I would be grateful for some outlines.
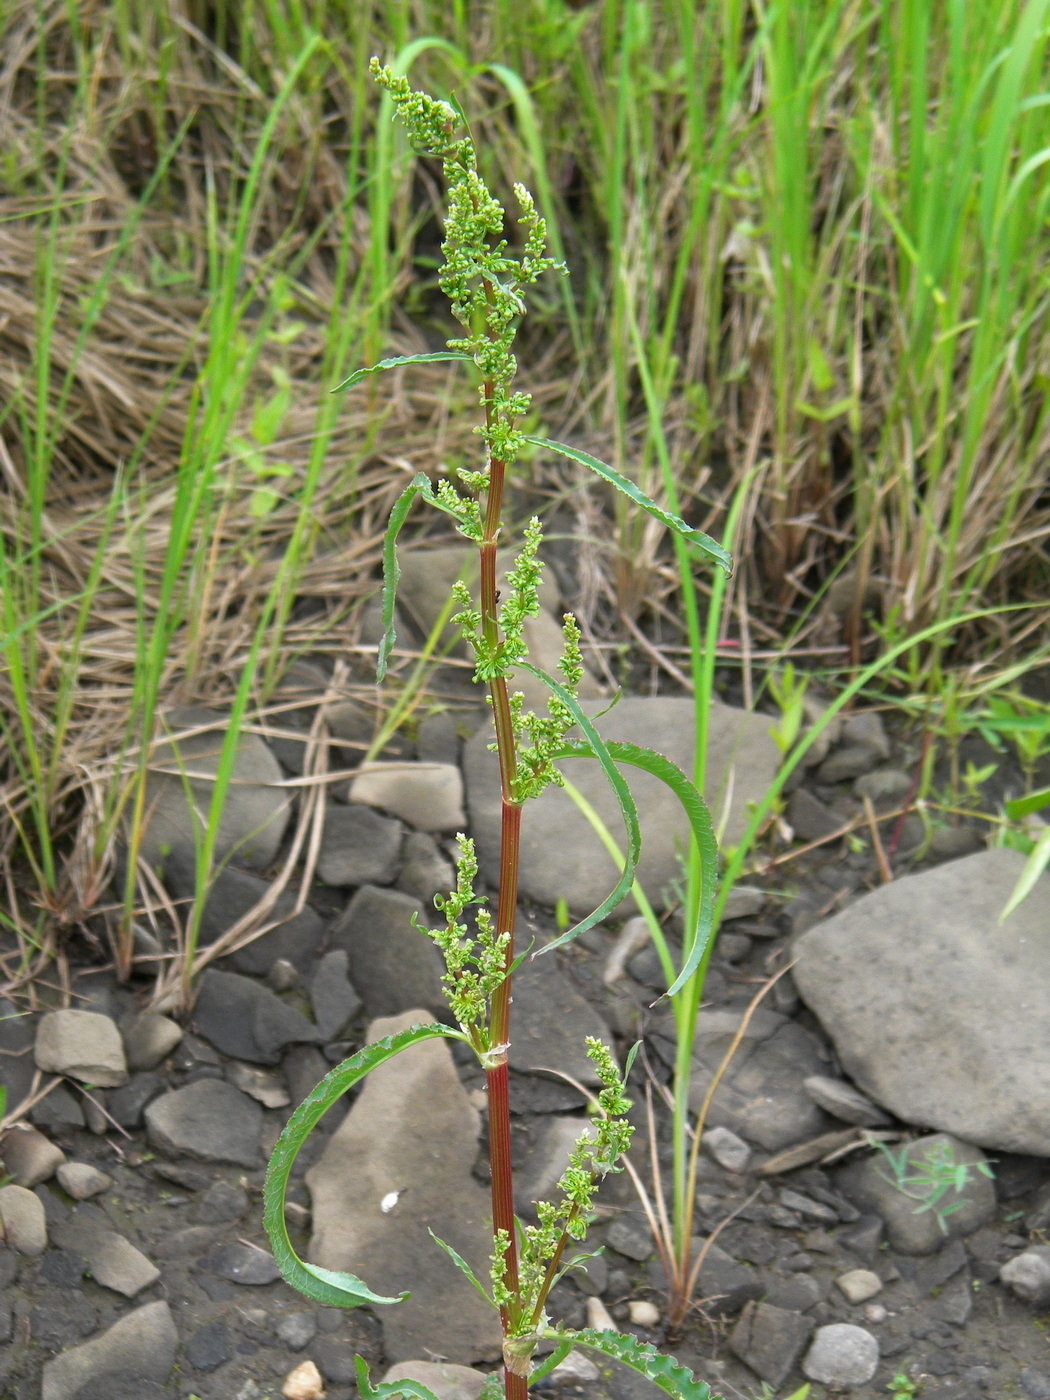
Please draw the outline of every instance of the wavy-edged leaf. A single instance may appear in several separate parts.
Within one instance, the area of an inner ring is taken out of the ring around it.
[[[550,675],[528,662],[517,662],[515,666],[527,671],[541,681],[568,708],[587,740],[588,753],[600,763],[616,797],[627,832],[627,847],[624,868],[614,889],[596,910],[539,951],[545,953],[564,945],[599,922],[622,901],[631,888],[641,848],[640,826],[636,806],[628,785],[616,767],[608,747],[574,697]]]
[[[327,1110],[351,1087],[382,1064],[413,1045],[435,1038],[464,1039],[462,1032],[436,1023],[414,1026],[367,1046],[331,1070],[293,1113],[275,1145],[267,1171],[264,1192],[264,1221],[276,1263],[287,1283],[312,1300],[327,1306],[354,1307],[364,1304],[393,1304],[411,1296],[406,1292],[395,1298],[376,1295],[357,1277],[307,1264],[297,1256],[289,1238],[284,1213],[285,1196],[290,1172],[302,1144]]]
[[[438,1400],[433,1391],[421,1383],[408,1378],[389,1382],[371,1383],[367,1364],[360,1355],[355,1355],[355,1364],[360,1400],[390,1400],[397,1396],[409,1397],[409,1400]]]
[[[606,747],[613,761],[638,767],[664,782],[679,800],[687,817],[699,852],[701,875],[701,895],[697,925],[683,952],[683,965],[667,994],[674,996],[695,972],[713,936],[713,919],[717,874],[717,846],[711,817],[702,795],[678,766],[665,756],[645,747],[618,741],[606,741]],[[568,740],[559,756],[593,757],[590,744]]]
[[[370,375],[385,370],[411,364],[452,361],[472,361],[473,357],[462,352],[442,351],[392,357],[382,360],[371,366],[358,369],[333,389],[333,393],[346,388],[352,387]]]
[[[464,1274],[471,1284],[487,1304],[495,1309],[496,1305],[491,1299],[467,1262],[453,1247],[439,1237],[428,1227],[428,1232],[434,1240],[446,1253],[458,1269]]]
[[[661,507],[637,487],[634,483],[607,464],[581,450],[549,439],[526,436],[525,441],[535,446],[553,451],[593,471],[687,542],[692,544],[728,574],[732,573],[732,558],[722,545],[706,534],[689,526],[678,516]]]
[[[570,1332],[553,1332],[546,1335],[559,1339],[570,1339],[573,1345],[587,1347],[621,1363],[645,1377],[675,1400],[713,1400],[712,1393],[707,1384],[698,1380],[688,1368],[681,1365],[672,1357],[657,1351],[651,1343],[642,1343],[634,1336],[605,1330],[582,1329]]]

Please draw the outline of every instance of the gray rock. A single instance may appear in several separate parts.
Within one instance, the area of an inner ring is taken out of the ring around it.
[[[66,1162],[57,1168],[57,1178],[63,1189],[76,1200],[82,1201],[103,1193],[113,1184],[113,1178],[90,1164],[77,1162]]]
[[[282,1063],[282,1072],[287,1083],[293,1108],[301,1104],[328,1072],[331,1066],[314,1046],[296,1046],[286,1054]]]
[[[819,841],[841,830],[844,823],[834,811],[805,788],[799,788],[791,794],[786,813],[787,820],[797,840],[805,842]]]
[[[830,1386],[849,1388],[865,1384],[874,1376],[879,1361],[879,1345],[877,1339],[865,1329],[854,1325],[841,1323],[819,1327],[815,1335],[813,1342],[802,1363],[802,1370],[808,1378]]]
[[[47,1131],[62,1134],[85,1126],[85,1118],[82,1106],[64,1084],[58,1082],[32,1109],[29,1116],[34,1125]]]
[[[900,769],[882,768],[863,775],[856,779],[853,788],[854,795],[860,798],[868,797],[875,805],[892,806],[904,801],[911,790],[912,778]]]
[[[235,1183],[220,1179],[210,1184],[194,1201],[190,1210],[190,1217],[197,1225],[226,1224],[239,1220],[248,1213],[250,1203],[244,1189]]]
[[[931,836],[928,854],[930,858],[941,860],[954,860],[978,851],[985,847],[985,837],[981,830],[973,826],[963,825],[950,827],[938,827]]]
[[[873,750],[880,761],[889,760],[891,753],[891,747],[881,715],[875,711],[869,711],[851,716],[843,722],[842,741],[844,745],[865,745]]]
[[[811,1099],[823,1110],[839,1120],[865,1127],[885,1126],[892,1120],[869,1099],[848,1082],[823,1075],[814,1075],[803,1080],[803,1087]]]
[[[1024,1367],[1021,1372],[1021,1388],[1025,1394],[1035,1400],[1050,1400],[1050,1381],[1045,1374],[1030,1367]]]
[[[859,1304],[867,1301],[878,1294],[882,1289],[882,1282],[878,1275],[871,1270],[855,1269],[838,1276],[835,1281],[836,1285],[850,1303]]]
[[[64,1075],[95,1085],[114,1087],[126,1083],[128,1075],[123,1046],[118,1029],[110,1017],[87,1011],[68,1009],[48,1013],[42,1017],[37,1029],[34,1053],[37,1065],[44,1072]]]
[[[960,1193],[953,1186],[932,1209],[921,1210],[933,1194],[933,1186],[910,1182],[898,1187],[893,1169],[882,1154],[848,1165],[838,1174],[838,1188],[860,1209],[874,1212],[883,1220],[891,1246],[902,1253],[921,1255],[932,1254],[948,1242],[966,1236],[995,1216],[996,1202],[993,1182],[975,1168],[987,1162],[981,1150],[941,1133],[918,1139],[904,1148],[907,1177],[922,1175],[927,1164],[949,1160],[968,1167],[968,1181]]]
[[[218,1277],[246,1286],[264,1286],[275,1282],[280,1276],[280,1272],[272,1255],[264,1250],[243,1243],[229,1243],[221,1245],[201,1262],[201,1268]]]
[[[782,1384],[796,1363],[813,1331],[813,1324],[796,1311],[787,1310],[762,1302],[750,1301],[745,1307],[730,1337],[730,1350],[761,1379],[776,1388]]]
[[[817,1038],[798,1024],[781,1015],[760,1008],[752,1016],[743,1039],[715,1093],[707,1118],[710,1125],[727,1127],[744,1139],[773,1153],[817,1135],[825,1129],[825,1117],[804,1090],[804,1080],[823,1068]],[[721,1063],[744,1016],[743,1009],[717,1008],[706,1011],[699,1019],[695,1042],[694,1071],[690,1088],[690,1106],[699,1109],[712,1078]]]
[[[735,885],[728,894],[722,916],[723,924],[739,919],[753,917],[760,913],[765,905],[767,897],[766,892],[759,888],[743,885]]]
[[[553,787],[525,807],[522,823],[521,890],[524,895],[552,907],[563,896],[572,908],[585,914],[607,896],[617,878],[611,860],[592,829],[563,790]],[[766,716],[746,713],[714,702],[710,715],[707,798],[718,821],[731,784],[731,795],[725,841],[738,842],[750,818],[748,803],[761,802],[780,764],[779,752],[770,735],[771,720]],[[679,852],[690,836],[679,804],[664,784],[646,773],[631,771],[630,780],[645,838],[637,874],[651,899],[658,899],[680,876]],[[643,742],[669,757],[688,773],[692,770],[696,731],[693,704],[689,698],[624,697],[597,725],[606,739]],[[484,725],[465,746],[464,767],[473,830],[484,876],[494,883],[497,874],[501,807],[498,762],[487,746],[492,740],[490,725]],[[560,765],[619,840],[622,836],[622,818],[601,769],[593,760],[571,759]],[[590,700],[583,705],[584,712],[595,716],[603,706]],[[623,914],[635,912],[632,898],[620,906]]]
[[[611,1046],[614,1037],[594,1007],[573,988],[554,951],[527,958],[514,976],[509,1063],[512,1070],[525,1073],[546,1069],[559,1071],[587,1085],[599,1082],[592,1063],[586,1055],[585,1037],[596,1037]]]
[[[455,886],[456,877],[452,862],[442,853],[433,837],[426,833],[410,832],[406,835],[402,851],[402,868],[396,887],[419,900],[428,911],[434,908],[434,899],[436,895],[449,893]]]
[[[237,1061],[229,1061],[225,1067],[225,1076],[231,1084],[267,1108],[281,1108],[292,1102],[283,1078],[279,1073],[256,1068]]]
[[[306,739],[316,712],[317,704],[323,697],[329,685],[329,677],[321,667],[305,659],[299,659],[291,663],[278,683],[273,698],[275,704],[291,706],[268,719],[268,726],[286,731],[281,735],[272,734],[266,739],[273,754],[290,773],[301,775],[304,770]],[[304,738],[293,737],[300,733]]]
[[[1024,1301],[1040,1309],[1050,1304],[1050,1246],[1036,1245],[1030,1247],[1004,1264],[999,1272],[1000,1280]]]
[[[423,762],[435,762],[458,765],[460,758],[460,744],[455,719],[448,710],[441,710],[425,717],[418,726],[416,742],[417,758]]]
[[[441,982],[445,966],[434,943],[412,926],[411,919],[416,915],[426,927],[427,919],[417,901],[402,893],[373,886],[363,886],[354,896],[343,915],[331,929],[331,944],[348,953],[350,980],[361,997],[369,1017],[395,1015],[416,1006],[427,1008],[432,1017],[448,1015]]]
[[[158,1267],[123,1236],[113,1230],[102,1230],[86,1234],[81,1248],[91,1273],[97,1282],[127,1297],[133,1297],[156,1281],[161,1276]]]
[[[314,1230],[308,1258],[323,1267],[354,1272],[378,1292],[389,1296],[410,1288],[412,1299],[380,1313],[387,1359],[401,1361],[436,1352],[459,1365],[500,1354],[499,1328],[494,1315],[430,1237],[428,1227],[458,1251],[481,1277],[487,1272],[491,1241],[487,1224],[491,1208],[489,1194],[472,1178],[480,1120],[459,1080],[446,1042],[432,1040],[413,1047],[371,1073],[345,1119],[306,1176],[313,1203]],[[427,1012],[418,1010],[372,1024],[367,1035],[370,1042],[427,1019]]]
[[[833,1207],[794,1190],[785,1187],[778,1192],[778,1199],[781,1205],[809,1220],[813,1220],[826,1224],[837,1224],[840,1218],[838,1210]]]
[[[19,1254],[35,1257],[43,1253],[48,1243],[47,1224],[43,1204],[34,1192],[23,1186],[10,1184],[0,1187],[0,1225],[6,1245]]]
[[[322,957],[311,981],[310,992],[313,1011],[320,1035],[326,1041],[335,1039],[361,1007],[361,1000],[348,978],[349,957],[345,948],[336,948]]]
[[[395,879],[398,872],[404,829],[398,820],[382,816],[371,807],[356,803],[346,804],[326,803],[324,831],[317,867],[319,876],[326,884],[339,887],[366,884],[386,885]]]
[[[459,768],[450,764],[379,761],[362,766],[349,785],[348,801],[380,809],[400,818],[416,830],[432,832],[458,832],[466,830],[466,818],[463,806],[463,779]]]
[[[107,1111],[122,1128],[135,1128],[141,1124],[144,1110],[148,1104],[166,1090],[166,1082],[161,1074],[154,1071],[145,1071],[134,1074],[126,1085],[112,1092],[107,1098]]]
[[[652,1234],[644,1217],[639,1213],[638,1217],[628,1214],[620,1215],[606,1230],[606,1241],[610,1248],[627,1257],[640,1262],[649,1259],[655,1252],[655,1244]]]
[[[296,895],[284,890],[263,922],[277,925],[229,955],[226,961],[237,971],[253,975],[265,975],[277,960],[284,959],[303,971],[310,965],[323,938],[324,922],[309,904],[295,914]],[[272,885],[260,876],[227,865],[217,872],[207,896],[201,919],[200,944],[210,946],[237,923],[266,896]],[[165,872],[166,881],[176,898],[190,900],[195,894],[195,875],[193,863],[172,858],[168,861]]]
[[[485,1373],[468,1367],[454,1365],[447,1362],[405,1361],[390,1367],[383,1377],[384,1383],[407,1380],[412,1380],[427,1387],[439,1400],[477,1400],[486,1377]]]
[[[275,1329],[278,1337],[287,1348],[294,1352],[300,1351],[307,1346],[317,1333],[317,1320],[314,1313],[306,1312],[296,1312],[286,1315],[279,1320]]]
[[[35,1037],[35,1023],[32,1017],[19,1011],[15,1004],[7,998],[0,998],[0,1083],[7,1091],[7,1113],[12,1113],[31,1092],[35,1071],[32,1049]]]
[[[255,1102],[222,1080],[202,1079],[164,1095],[150,1103],[145,1112],[148,1136],[152,1145],[172,1156],[185,1155],[202,1162],[227,1162],[251,1168],[259,1166],[259,1142],[263,1112]]]
[[[746,1142],[730,1129],[723,1127],[715,1127],[704,1132],[702,1136],[702,1145],[712,1158],[727,1170],[739,1172],[746,1170],[752,1155],[752,1149]]]
[[[234,1353],[233,1339],[227,1325],[221,1321],[214,1321],[197,1330],[186,1342],[186,1358],[190,1366],[197,1371],[208,1372],[215,1370],[218,1366],[231,1359]]]
[[[209,967],[203,974],[194,1014],[194,1023],[199,1033],[221,1052],[236,1058],[266,1065],[278,1064],[284,1049],[290,1044],[316,1042],[321,1038],[317,1029],[304,1016],[282,1001],[268,988],[238,974],[221,972]]]
[[[1050,1015],[1050,948],[1044,934],[1050,911],[1050,876],[1041,877],[1026,901],[1002,924],[999,917],[1026,863],[1023,854],[995,848],[884,885],[798,939],[793,974],[800,994],[832,1038],[845,1072],[874,1101],[915,1126],[938,1128],[984,1147],[1050,1157],[1050,1046],[1044,1030]]]
[[[130,1372],[144,1383],[139,1393],[146,1394],[145,1385],[151,1382],[162,1384],[167,1381],[174,1363],[178,1337],[168,1304],[161,1301],[146,1305],[121,1318],[107,1330],[83,1345],[64,1352],[44,1364],[41,1400],[74,1400],[78,1393],[97,1378],[111,1373]]]
[[[852,744],[846,747],[838,748],[827,757],[817,770],[817,779],[819,783],[829,786],[845,781],[855,779],[874,769],[880,760],[880,754],[868,744]]]
[[[127,1019],[121,1025],[128,1068],[134,1071],[151,1070],[161,1063],[181,1041],[183,1036],[182,1028],[169,1018],[156,1013],[147,1011]]]
[[[198,844],[202,813],[208,814],[226,732],[227,717],[202,705],[174,709],[163,718],[169,733],[155,744],[150,755],[145,804],[147,815],[140,855],[157,870],[163,870],[169,857],[192,862]],[[283,781],[282,769],[266,744],[258,735],[242,733],[220,822],[214,857],[220,862],[230,857],[254,869],[264,869],[275,857],[289,819],[291,796],[278,785]],[[188,789],[196,810],[192,810],[186,798]],[[205,733],[185,733],[208,725]]]
[[[0,1139],[0,1159],[16,1184],[30,1188],[50,1179],[66,1160],[65,1154],[42,1134],[25,1123],[16,1123]]]
[[[774,1277],[770,1280],[763,1301],[777,1308],[799,1313],[807,1311],[823,1299],[824,1292],[817,1280],[807,1273],[799,1271],[791,1273],[787,1278]]]
[[[536,1218],[535,1202],[553,1199],[557,1184],[565,1170],[577,1140],[585,1134],[593,1139],[596,1131],[591,1120],[573,1115],[554,1114],[540,1120],[533,1139],[523,1151],[518,1147],[515,1152],[515,1207],[519,1215]]]

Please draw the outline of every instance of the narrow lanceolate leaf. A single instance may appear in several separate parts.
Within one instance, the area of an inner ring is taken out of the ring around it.
[[[428,1227],[428,1232],[434,1240],[448,1255],[455,1265],[467,1278],[486,1303],[495,1309],[496,1305],[490,1298],[468,1263],[455,1249],[439,1237]]]
[[[627,847],[624,868],[614,889],[595,911],[540,950],[546,953],[569,942],[581,933],[601,922],[625,897],[632,885],[641,847],[640,826],[636,806],[628,785],[616,767],[608,747],[575,698],[555,679],[529,662],[515,663],[544,683],[570,711],[586,738],[588,753],[600,763],[617,800],[627,833]]]
[[[473,357],[462,352],[442,351],[443,352],[424,353],[387,358],[371,366],[359,369],[335,387],[331,392],[335,392],[355,385],[371,374],[381,371],[411,364],[452,361],[471,361]]]
[[[403,1396],[411,1400],[438,1400],[433,1392],[422,1383],[409,1379],[400,1380],[389,1382],[371,1383],[367,1364],[360,1355],[355,1355],[355,1362],[360,1400],[392,1400],[392,1397]]]
[[[1050,827],[1041,836],[1030,854],[1018,882],[1000,916],[1001,923],[1020,906],[1029,895],[1050,863]]]
[[[287,1185],[294,1161],[304,1141],[325,1113],[350,1088],[377,1067],[412,1045],[437,1037],[463,1039],[462,1033],[441,1024],[417,1025],[369,1045],[333,1069],[293,1113],[272,1152],[264,1189],[264,1222],[277,1265],[288,1283],[306,1296],[323,1305],[341,1307],[398,1303],[411,1295],[406,1292],[391,1298],[376,1294],[353,1275],[324,1269],[304,1262],[298,1257],[289,1239],[284,1210]]]
[[[717,564],[729,575],[732,571],[732,559],[724,547],[707,534],[688,526],[684,520],[661,507],[637,487],[634,483],[607,464],[576,448],[547,439],[527,436],[525,441],[535,446],[553,451],[590,469],[686,541],[695,545],[700,551]]]
[[[689,1369],[678,1364],[675,1359],[657,1351],[651,1343],[641,1343],[633,1336],[610,1331],[596,1331],[589,1328],[571,1332],[552,1332],[547,1335],[552,1339],[560,1340],[568,1339],[576,1346],[587,1347],[621,1363],[645,1377],[675,1400],[713,1400],[712,1393],[706,1383],[698,1380]]]
[[[528,1379],[530,1389],[552,1372],[569,1355],[573,1348],[573,1343],[571,1339],[562,1339],[552,1352],[540,1362],[530,1374]],[[484,1386],[479,1400],[486,1400]],[[494,1399],[500,1400],[502,1389]]]
[[[671,760],[651,749],[625,742],[607,741],[606,747],[613,760],[640,768],[663,781],[677,797],[689,822],[699,853],[701,876],[701,894],[698,922],[691,934],[687,929],[682,968],[666,995],[673,996],[683,987],[696,970],[713,936],[713,919],[717,874],[717,845],[710,813],[699,790]],[[569,741],[559,756],[594,757],[590,744]]]
[[[418,473],[398,498],[390,514],[383,547],[383,566],[382,623],[384,631],[378,650],[377,665],[377,681],[381,682],[385,677],[388,661],[396,639],[394,621],[397,587],[400,577],[400,568],[397,556],[397,538],[416,496],[421,495],[428,504],[457,518],[444,501],[437,496],[428,477],[423,473]]]

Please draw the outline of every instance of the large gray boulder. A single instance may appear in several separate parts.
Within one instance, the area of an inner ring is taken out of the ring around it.
[[[1025,864],[1024,857],[1010,849],[985,850],[887,884],[801,936],[795,944],[794,983],[833,1041],[844,1070],[874,1100],[908,1123],[948,1132],[980,1147],[1050,1157],[1050,976],[1050,876],[1041,877],[1028,899],[1003,923],[999,918]]]
[[[523,809],[519,888],[524,896],[552,906],[563,896],[573,910],[584,914],[604,900],[615,883],[618,871],[592,828],[562,788],[552,787]],[[717,827],[727,803],[724,841],[738,842],[750,818],[749,804],[761,801],[777,771],[781,757],[770,733],[771,719],[714,702],[709,715],[708,776],[705,794]],[[686,851],[690,829],[677,799],[663,782],[636,768],[624,769],[638,808],[642,835],[642,853],[637,874],[649,898],[658,901],[681,876],[680,852]],[[603,738],[645,745],[669,758],[691,777],[695,751],[695,711],[691,699],[674,697],[624,697],[596,724]],[[471,822],[484,876],[494,884],[498,878],[501,797],[497,757],[487,747],[492,741],[491,725],[485,724],[464,747],[464,769]],[[619,806],[600,767],[594,759],[569,759],[558,765],[597,811],[621,846],[625,838]],[[598,715],[607,702],[586,701],[581,705],[588,717]],[[620,910],[632,913],[635,902],[628,896]]]

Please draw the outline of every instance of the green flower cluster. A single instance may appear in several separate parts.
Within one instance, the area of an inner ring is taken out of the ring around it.
[[[461,916],[469,906],[483,904],[483,897],[475,896],[474,885],[478,869],[474,842],[460,833],[458,837],[457,889],[448,896],[435,896],[435,906],[445,917],[446,927],[436,930],[425,929],[413,915],[412,924],[436,943],[443,956],[446,970],[443,979],[447,999],[456,1020],[482,1059],[492,1050],[488,1025],[489,999],[506,978],[506,952],[510,937],[508,933],[495,934],[489,911],[479,908],[475,916],[477,936],[472,936]]]
[[[521,1226],[518,1297],[513,1299],[505,1286],[503,1259],[508,1245],[497,1238],[493,1264],[494,1302],[513,1313],[513,1335],[525,1337],[544,1324],[543,1306],[552,1285],[573,1265],[572,1260],[559,1274],[556,1269],[567,1241],[585,1238],[592,1201],[604,1176],[620,1170],[619,1159],[627,1151],[634,1129],[623,1117],[632,1102],[626,1096],[622,1077],[609,1048],[597,1038],[587,1037],[587,1051],[603,1086],[598,1095],[599,1115],[592,1130],[579,1138],[558,1185],[558,1202],[537,1202],[538,1224]]]
[[[468,332],[465,337],[448,341],[449,348],[471,354],[482,376],[481,401],[486,411],[486,425],[475,430],[486,440],[490,461],[510,463],[519,455],[525,439],[514,423],[528,410],[532,396],[509,390],[517,368],[511,349],[518,320],[526,310],[520,291],[548,270],[565,268],[546,254],[546,227],[528,191],[518,183],[513,187],[525,240],[521,258],[509,257],[503,231],[506,212],[479,176],[474,145],[470,138],[454,139],[460,121],[452,106],[411,89],[406,77],[397,75],[373,58],[369,67],[374,77],[389,93],[417,153],[442,159],[447,188],[448,211],[439,284],[451,302],[453,314]],[[459,472],[465,487],[476,495],[488,485],[488,472]]]

